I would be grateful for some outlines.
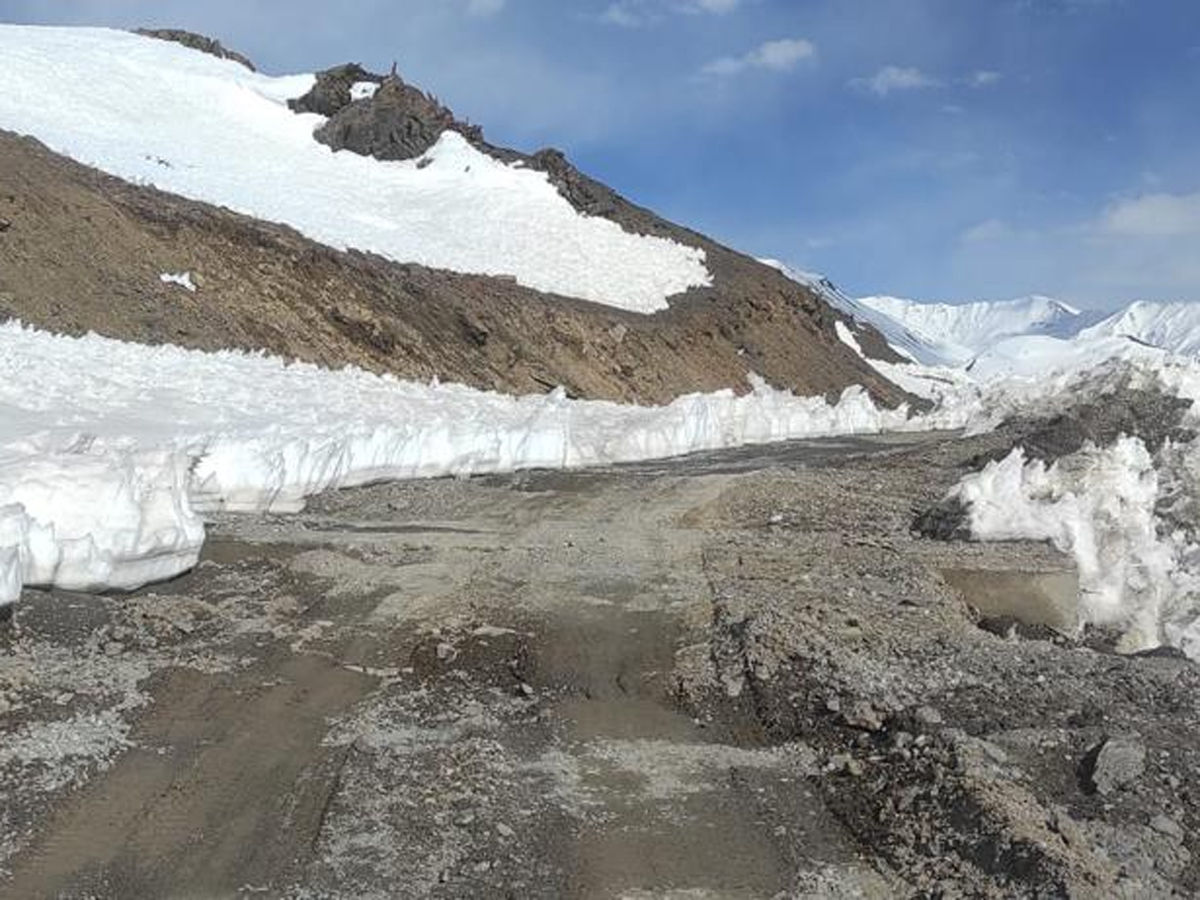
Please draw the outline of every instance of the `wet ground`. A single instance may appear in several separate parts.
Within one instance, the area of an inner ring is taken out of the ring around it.
[[[990,616],[1028,618],[1071,583],[1070,565],[1046,547],[939,545],[910,536],[906,522],[955,478],[955,460],[979,452],[945,435],[793,443],[610,469],[381,485],[323,496],[295,517],[226,517],[214,522],[200,567],[175,581],[128,595],[93,596],[27,591],[1,640],[0,892],[13,897],[886,897],[936,893],[927,885],[983,886],[995,875],[967,853],[963,872],[906,863],[867,798],[912,787],[883,776],[896,734],[924,695],[946,699],[929,718],[930,742],[966,750],[932,726],[968,723],[963,687],[980,681],[966,660],[1012,659],[1013,668],[1082,651],[1058,632],[1032,643],[977,627]],[[1188,870],[1182,839],[1169,839],[1167,872],[1136,882],[1151,893]],[[1102,892],[1115,883],[1079,864],[1070,876]],[[973,590],[991,598],[982,612],[963,601]],[[1175,660],[1144,664],[1176,680]],[[988,835],[1016,833],[1004,821]]]

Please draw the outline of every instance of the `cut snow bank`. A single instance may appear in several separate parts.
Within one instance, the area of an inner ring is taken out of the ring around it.
[[[193,565],[204,536],[200,514],[218,509],[296,511],[307,496],[327,489],[385,479],[506,471],[529,467],[572,467],[677,455],[698,450],[813,436],[867,433],[912,426],[905,409],[879,411],[860,387],[848,388],[836,404],[777,391],[760,382],[743,398],[729,391],[681,397],[666,407],[641,407],[567,399],[562,391],[519,398],[456,386],[406,382],[349,368],[335,372],[258,355],[188,351],[170,346],[149,347],[100,338],[54,336],[10,323],[0,326],[0,591],[0,603],[12,602],[23,584],[75,588],[130,587],[178,573]]]
[[[971,531],[978,540],[1047,540],[1075,559],[1079,572],[1083,621],[1126,628],[1122,649],[1134,651],[1162,644],[1159,625],[1165,606],[1180,583],[1182,548],[1174,536],[1160,537],[1155,509],[1159,496],[1159,480],[1152,457],[1139,439],[1124,437],[1105,449],[1091,447],[1048,466],[1040,460],[1027,461],[1020,447],[1000,462],[990,463],[983,471],[967,476],[952,493],[969,506]]]
[[[1130,652],[1166,645],[1178,647],[1193,659],[1200,659],[1200,439],[1165,444],[1152,454],[1138,438],[1122,437],[1108,447],[1087,446],[1048,465],[1040,461],[1027,461],[1020,447],[1003,460],[965,477],[951,493],[968,507],[972,535],[981,540],[1047,540],[1074,558],[1080,572],[1080,622],[1113,626],[1124,630],[1119,649]],[[1076,401],[1100,402],[1111,385],[1153,390],[1194,402],[1183,423],[1192,430],[1200,432],[1200,363],[1142,347],[1139,354],[1110,359],[1092,369],[1060,374],[1044,372],[997,383],[978,403],[975,420],[979,424],[1020,408],[1026,414],[1050,416]]]
[[[390,259],[469,273],[514,276],[524,286],[641,312],[665,309],[667,297],[711,282],[702,251],[663,238],[632,235],[608,219],[580,215],[557,191],[543,173],[500,162],[474,149],[459,134],[447,131],[421,161],[385,162],[347,152],[334,153],[311,137],[322,117],[290,112],[285,100],[303,95],[314,83],[311,75],[272,78],[177,44],[113,30],[0,25],[0,128],[34,136],[58,152],[122,178],[294,227],[310,238],[335,247],[372,251]]]

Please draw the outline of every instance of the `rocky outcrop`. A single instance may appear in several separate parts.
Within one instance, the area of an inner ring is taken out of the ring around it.
[[[224,47],[219,41],[196,33],[179,29],[144,29],[137,29],[134,33],[147,37],[179,43],[192,49],[224,59],[228,59],[239,63],[252,71],[257,71],[255,66],[247,57],[242,54]]]
[[[317,114],[328,117],[332,117],[352,102],[351,90],[354,85],[360,83],[382,83],[383,77],[369,72],[357,63],[350,63],[326,70],[317,74],[313,87],[303,96],[288,101],[289,108],[296,112]]]
[[[313,134],[316,139],[336,150],[344,149],[382,160],[401,160],[414,159],[424,154],[445,131],[458,131],[473,143],[480,144],[483,138],[481,129],[456,119],[451,111],[430,95],[406,83],[398,77],[390,76],[383,79],[372,97],[352,101],[335,113]]]

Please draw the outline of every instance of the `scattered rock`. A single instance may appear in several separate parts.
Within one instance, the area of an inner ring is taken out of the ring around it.
[[[4,218],[0,218],[0,233],[6,232],[10,229],[12,224],[10,220]]]
[[[920,706],[914,713],[914,718],[917,723],[926,726],[938,726],[943,724],[944,719],[941,713],[936,709],[930,706]]]
[[[921,536],[937,540],[947,541],[970,540],[971,534],[969,508],[957,497],[948,497],[918,515],[913,524],[913,530]]]
[[[1144,745],[1132,738],[1108,738],[1094,749],[1084,758],[1083,765],[1087,781],[1095,792],[1106,795],[1133,782],[1144,773],[1146,752]]]
[[[833,755],[826,764],[826,771],[833,773],[843,774],[853,777],[858,777],[862,775],[864,770],[861,762],[849,754],[843,753]]]
[[[1180,842],[1184,841],[1185,833],[1182,827],[1173,819],[1163,814],[1158,814],[1152,818],[1149,824],[1150,828],[1155,831],[1173,838]]]
[[[1183,427],[1183,422],[1193,402],[1152,389],[1133,388],[1123,383],[1099,399],[1076,404],[1063,413],[1039,420],[1017,419],[1006,426],[1006,430],[1021,431],[1019,445],[1023,447],[1028,458],[1051,462],[1077,451],[1089,442],[1103,448],[1124,434],[1140,438],[1154,453],[1168,440],[1189,440],[1195,435]],[[1008,455],[1009,448],[1003,447],[970,460],[973,468],[981,468],[989,461],[1001,459]]]
[[[884,717],[871,703],[864,701],[857,701],[847,710],[842,713],[842,720],[851,727],[873,732],[881,730],[884,724]]]

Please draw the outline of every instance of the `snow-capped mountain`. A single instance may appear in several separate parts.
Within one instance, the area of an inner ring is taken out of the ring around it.
[[[1079,339],[1094,339],[1104,337],[1125,338],[1187,356],[1200,356],[1200,302],[1176,302],[1160,303],[1145,301],[1137,301],[1078,333]]]
[[[897,353],[920,365],[1005,373],[1052,366],[1057,359],[1065,366],[1120,351],[1129,342],[1183,356],[1200,356],[1200,303],[1136,301],[1106,316],[1095,311],[1082,310],[1044,294],[1002,301],[977,301],[958,304],[920,301],[880,295],[852,298],[824,275],[796,269],[774,260],[761,260],[820,294],[830,304],[856,320],[874,326]]]
[[[1050,297],[1035,295],[1029,297],[999,301],[977,301],[960,304],[928,303],[888,296],[870,296],[857,299],[857,303],[875,312],[877,321],[884,317],[901,325],[923,348],[925,358],[918,361],[948,365],[966,364],[1003,339],[1023,335],[1071,337],[1088,318],[1077,309]]]
[[[831,280],[823,275],[794,268],[776,259],[762,258],[761,262],[777,269],[789,278],[807,287],[836,309],[846,314],[857,323],[869,324],[880,333],[891,348],[903,358],[933,366],[939,362],[925,340],[909,331],[900,321],[878,311],[846,294]]]
[[[905,427],[907,408],[876,408],[871,395],[900,401],[903,394],[840,343],[827,321],[829,311],[765,266],[629,203],[549,150],[531,156],[490,146],[429,100],[430,126],[412,157],[323,144],[316,133],[337,120],[340,143],[350,113],[377,135],[409,120],[403,103],[423,95],[394,76],[337,83],[337,71],[278,78],[176,42],[111,30],[0,26],[0,202],[4,203],[0,316],[19,320],[0,326],[0,370],[11,373],[0,401],[0,608],[31,584],[125,589],[188,569],[204,537],[200,514],[214,508],[295,510],[312,491],[381,478],[589,464],[763,440]],[[568,398],[567,378],[595,393],[637,384],[658,406]],[[527,369],[537,385],[520,397],[492,391],[488,368]],[[325,90],[343,94],[332,112],[308,112],[299,101]],[[379,375],[346,365],[361,360],[382,364]],[[27,327],[47,324],[78,339]],[[663,317],[670,298],[692,293]],[[372,350],[348,360],[346,347]]]

